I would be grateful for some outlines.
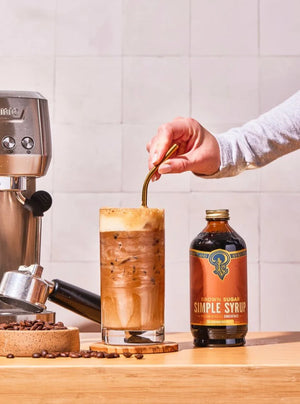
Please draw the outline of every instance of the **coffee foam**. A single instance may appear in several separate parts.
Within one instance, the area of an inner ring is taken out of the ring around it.
[[[164,210],[162,209],[139,207],[141,208],[100,208],[100,232],[117,231],[137,231],[164,230]]]

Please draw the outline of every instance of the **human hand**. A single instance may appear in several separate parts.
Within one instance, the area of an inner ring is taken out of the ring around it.
[[[215,137],[194,119],[190,118],[177,118],[170,122],[159,127],[157,133],[147,145],[147,150],[149,153],[148,165],[150,170],[161,161],[168,150],[175,142],[179,147],[172,157],[162,164],[152,179],[154,180],[160,179],[161,174],[170,173],[179,173],[187,171],[191,171],[196,174],[205,175],[211,175],[218,171],[220,164],[220,152],[218,143]]]

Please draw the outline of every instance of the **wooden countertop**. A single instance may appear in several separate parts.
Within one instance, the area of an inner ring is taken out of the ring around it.
[[[134,356],[128,359],[123,357],[112,359],[81,358],[77,359],[65,358],[48,359],[16,358],[12,359],[0,358],[0,403],[75,403],[135,403],[192,403],[211,404],[254,403],[258,404],[277,403],[300,404],[300,332],[275,332],[273,333],[248,333],[246,346],[230,348],[193,348],[192,339],[190,333],[167,334],[167,340],[179,342],[179,352],[162,354],[151,354],[138,361]],[[82,349],[87,349],[89,344],[99,339],[99,334],[81,334]]]

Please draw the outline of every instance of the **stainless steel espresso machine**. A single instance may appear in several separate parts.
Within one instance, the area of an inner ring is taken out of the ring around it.
[[[0,322],[40,319],[46,321],[55,321],[55,313],[47,311],[45,304],[47,299],[86,317],[100,323],[100,297],[92,293],[59,280],[47,281],[42,278],[43,269],[40,264],[41,220],[43,213],[50,208],[52,201],[51,196],[45,191],[36,191],[36,179],[46,174],[51,160],[51,139],[48,106],[47,100],[40,93],[30,92],[0,91],[0,282]]]
[[[28,266],[34,263],[37,249],[36,242],[38,238],[36,219],[29,210],[25,209],[21,201],[25,198],[30,198],[36,190],[36,179],[46,174],[51,158],[51,139],[48,106],[47,100],[40,93],[26,92],[0,91],[0,224],[0,276],[1,280],[5,271],[17,270],[19,266],[24,265]],[[0,321],[8,318],[13,320],[19,315],[19,310],[0,301]],[[53,313],[48,312],[41,315],[48,320],[55,318]]]

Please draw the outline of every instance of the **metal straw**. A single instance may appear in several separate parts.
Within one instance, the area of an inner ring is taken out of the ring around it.
[[[143,207],[147,207],[147,197],[148,185],[151,179],[154,174],[158,169],[160,165],[166,161],[178,148],[179,146],[176,144],[174,144],[167,152],[161,162],[160,162],[151,169],[147,175],[144,182],[142,192],[142,205]]]

